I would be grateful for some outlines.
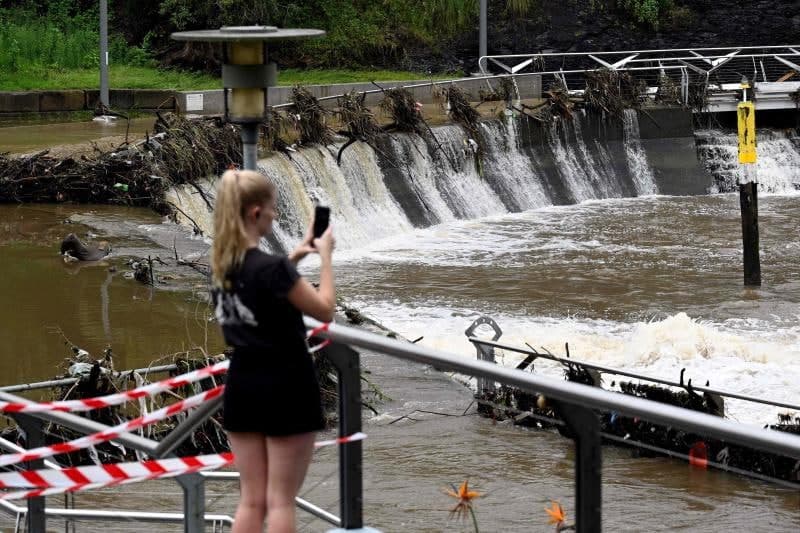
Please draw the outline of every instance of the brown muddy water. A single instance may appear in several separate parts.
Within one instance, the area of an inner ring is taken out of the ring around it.
[[[172,253],[173,245],[182,256],[201,252],[207,244],[146,210],[77,206],[0,206],[0,279],[4,279],[5,297],[0,313],[0,385],[54,377],[68,354],[59,331],[96,356],[110,343],[118,369],[146,365],[159,356],[200,344],[212,354],[222,349],[217,330],[207,322],[203,300],[204,280],[190,276],[168,281],[164,290],[154,290],[125,277],[127,258]],[[364,425],[369,438],[365,442],[364,490],[365,524],[387,532],[472,531],[470,523],[447,519],[453,503],[442,490],[469,478],[470,486],[483,494],[475,506],[481,532],[552,531],[544,511],[552,499],[563,503],[569,518],[574,518],[573,455],[569,441],[551,433],[525,430],[474,416],[470,390],[435,371],[365,352],[362,359],[371,379],[390,397]],[[800,527],[800,494],[796,491],[719,472],[692,469],[683,462],[657,458],[633,458],[630,451],[606,447],[603,453],[603,518],[606,531],[797,531]],[[449,302],[435,292],[446,284],[446,266],[467,284],[481,267],[468,273],[460,260],[473,253],[469,247],[455,248],[445,241],[465,229],[459,225],[407,236],[410,253],[433,257],[435,248],[457,249],[458,258],[444,254],[428,276],[427,302],[459,310],[425,318],[417,271],[422,260],[408,261],[400,247],[387,254],[396,244],[379,245],[379,250],[344,252],[339,271],[343,295],[363,299],[376,314],[393,304],[431,325],[425,333],[435,342],[459,348],[449,334],[451,321],[469,324],[471,303]],[[650,205],[667,220],[687,209],[729,208],[732,199],[643,200],[573,207],[532,213],[542,231],[553,232],[553,246],[534,250],[514,245],[511,253],[534,254],[540,267],[568,269],[570,261],[583,277],[602,276],[600,268],[580,268],[573,244],[561,242],[568,235],[591,244],[583,256],[614,269],[615,257],[605,256],[592,241],[604,242],[628,231],[626,221]],[[181,494],[174,480],[75,495],[77,508],[118,509],[176,512],[181,510]],[[317,451],[302,496],[338,515],[337,451],[329,448]],[[64,264],[58,256],[58,241],[69,232],[111,242],[115,253],[104,262],[79,268]],[[661,260],[642,255],[639,267],[636,249],[619,259],[631,268],[652,269],[670,260],[669,252],[685,259],[686,280],[698,275],[692,250],[711,246],[707,240],[683,249],[664,241],[665,256]],[[207,512],[233,514],[237,500],[236,484],[216,481],[207,483]],[[467,223],[472,235],[494,235],[494,244],[503,245],[498,235],[515,224],[530,232],[529,219],[518,216]],[[122,522],[108,523],[78,522],[78,531],[182,531],[181,526]],[[328,525],[300,511],[300,531],[327,531]],[[575,312],[554,313],[539,331],[573,321]],[[512,310],[518,318],[528,310],[526,295],[512,292],[505,300],[518,302]],[[760,298],[783,303],[781,315],[789,320],[795,295]],[[664,330],[693,332],[691,319],[661,325]],[[386,279],[374,278],[370,289],[363,282],[364,270],[383,271]],[[0,510],[0,529],[13,530],[13,517]],[[480,283],[474,282],[461,297],[479,300]],[[538,304],[558,301],[557,290],[544,284],[538,290],[552,295]],[[596,235],[572,236],[576,219]],[[691,287],[673,287],[687,296],[673,295],[676,301],[690,300]],[[495,256],[495,275],[513,275]],[[735,239],[712,237],[727,242],[726,254],[735,254]],[[723,304],[720,318],[740,318]],[[796,222],[785,220],[787,235],[795,235]],[[742,298],[740,289],[731,289],[730,302]],[[791,214],[796,205],[788,200],[781,212]],[[49,520],[50,529],[62,529],[63,521]],[[62,507],[64,499],[52,497],[47,504]],[[411,333],[410,327],[395,316],[385,314]],[[398,287],[403,278],[411,283],[405,294]],[[784,278],[779,285],[791,293],[792,283]],[[786,261],[785,272],[793,277],[793,261]],[[601,319],[626,321],[625,313]],[[640,241],[659,237],[652,232],[644,232]],[[739,275],[733,272],[722,276],[734,283]],[[611,212],[590,222],[601,208]],[[718,309],[706,294],[703,305]],[[632,298],[660,300],[634,292]],[[592,327],[614,330],[607,322]],[[666,311],[665,318],[687,308]],[[611,231],[599,230],[610,219]],[[563,292],[576,280],[565,280]],[[486,295],[499,293],[486,285]],[[500,322],[513,324],[511,315]],[[583,307],[579,315],[593,314]]]
[[[110,122],[105,122],[89,120],[56,124],[40,125],[42,124],[11,126],[0,128],[0,153],[7,152],[22,154],[47,149],[54,146],[70,144],[77,144],[109,137],[123,137],[128,133],[132,139],[139,138],[147,131],[152,131],[155,120],[152,116],[131,119],[129,128],[126,120],[121,118]]]

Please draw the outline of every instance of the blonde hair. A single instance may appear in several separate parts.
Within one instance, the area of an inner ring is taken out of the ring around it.
[[[214,215],[214,236],[211,261],[213,285],[224,289],[226,276],[231,269],[240,265],[248,248],[248,244],[244,221],[245,212],[250,206],[262,204],[273,199],[275,195],[275,187],[265,176],[254,171],[248,170],[237,171],[229,170],[222,175],[217,187]]]

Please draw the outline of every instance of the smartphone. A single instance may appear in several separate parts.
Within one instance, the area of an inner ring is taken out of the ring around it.
[[[328,207],[317,205],[315,208],[314,224],[313,229],[313,234],[314,238],[319,238],[325,231],[328,227],[329,223],[330,211]]]

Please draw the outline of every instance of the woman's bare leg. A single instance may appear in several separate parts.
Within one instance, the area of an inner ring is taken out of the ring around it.
[[[303,482],[310,462],[314,447],[315,432],[283,437],[267,437],[267,451],[270,468],[268,474],[268,479],[266,500],[268,509],[267,523],[269,533],[295,533],[295,499]]]
[[[266,492],[268,477],[268,461],[265,435],[258,433],[248,433],[230,432],[228,435],[234,457],[234,463],[240,475],[240,501],[235,515],[232,533],[262,533],[267,510]]]

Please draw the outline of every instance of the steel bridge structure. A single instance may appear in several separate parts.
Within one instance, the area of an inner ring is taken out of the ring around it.
[[[694,106],[694,112],[733,112],[741,98],[741,84],[746,81],[753,89],[752,98],[756,103],[756,110],[797,109],[800,98],[800,45],[783,45],[778,46],[763,46],[584,52],[548,52],[507,55],[484,55],[478,60],[481,74],[488,75],[493,73],[517,78],[532,75],[542,76],[543,88],[557,80],[573,93],[583,93],[586,74],[607,71],[630,74],[633,78],[647,84],[647,95],[654,96],[666,79],[679,88],[683,105],[690,106],[690,92],[693,88],[703,93],[702,105]]]

